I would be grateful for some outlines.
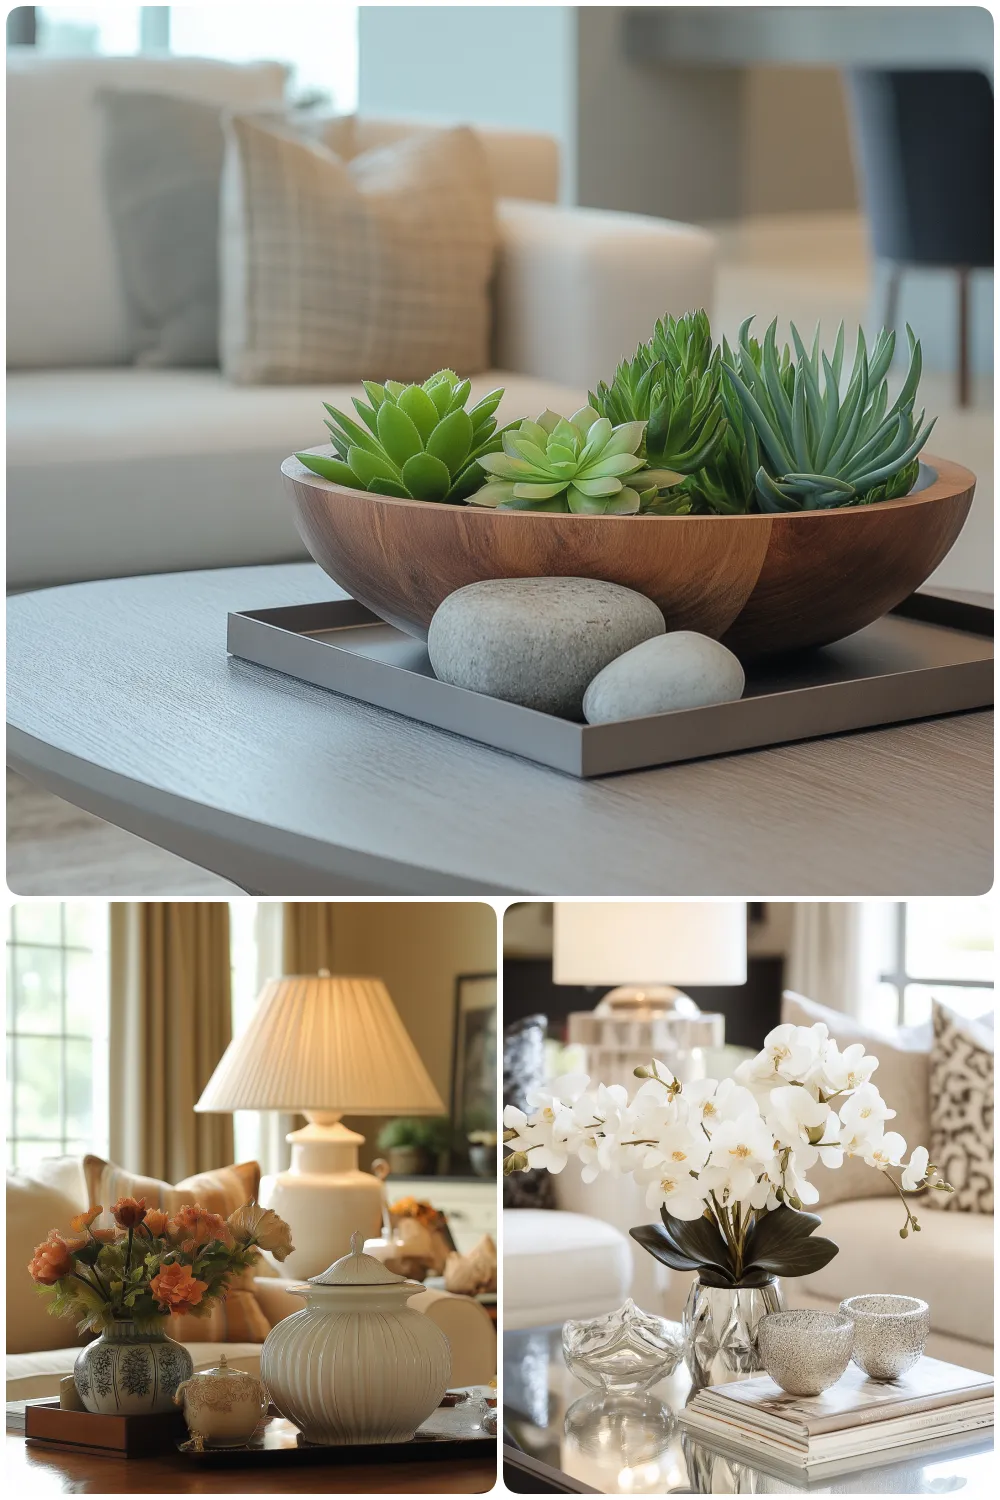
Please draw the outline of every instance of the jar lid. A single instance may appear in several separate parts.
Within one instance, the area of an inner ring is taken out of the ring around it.
[[[247,1372],[229,1365],[225,1354],[221,1354],[219,1365],[203,1370],[197,1370],[191,1378],[197,1380],[206,1377],[238,1377],[242,1379],[251,1378]]]
[[[337,1260],[324,1273],[307,1279],[309,1284],[317,1286],[362,1286],[401,1285],[423,1291],[422,1284],[389,1271],[383,1262],[363,1252],[361,1245],[363,1237],[360,1230],[351,1235],[351,1252]]]

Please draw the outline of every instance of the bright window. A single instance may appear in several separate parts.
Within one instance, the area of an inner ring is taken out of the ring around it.
[[[935,898],[900,902],[897,908],[893,967],[881,976],[882,986],[895,995],[899,1024],[914,1025],[930,1020],[932,996],[964,1016],[973,1018],[993,1009],[994,1001],[994,945],[991,903],[985,900]]]
[[[100,901],[58,902],[37,900],[13,902],[8,909],[7,956],[7,1005],[8,1165],[28,1171],[43,1158],[65,1154],[107,1153],[108,1138],[108,904]]]
[[[107,4],[35,8],[36,38],[35,45],[43,50],[64,55],[114,55],[133,54],[141,49],[141,7]]]
[[[282,942],[283,908],[280,902],[256,901],[244,898],[230,903],[231,1007],[233,1036],[237,1036],[247,1029],[264,982],[282,973]],[[250,1111],[236,1111],[233,1118],[236,1160],[262,1159],[267,1156],[267,1133],[266,1116]]]

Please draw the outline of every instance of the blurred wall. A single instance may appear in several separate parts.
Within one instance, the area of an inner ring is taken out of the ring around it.
[[[461,974],[496,971],[497,931],[495,912],[488,904],[473,902],[338,902],[334,921],[335,965],[340,972],[376,975],[384,979],[398,1011],[448,1110],[454,1037],[455,978]],[[359,1158],[364,1169],[378,1153],[374,1141],[384,1120],[372,1118],[345,1121],[367,1137]]]

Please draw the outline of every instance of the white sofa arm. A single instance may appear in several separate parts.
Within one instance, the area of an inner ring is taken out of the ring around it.
[[[711,314],[714,287],[715,241],[708,232],[695,227],[639,215],[501,199],[498,205],[500,243],[495,294],[496,368],[585,389],[612,375],[618,362],[648,338],[656,319],[666,313],[677,315],[703,306]]]

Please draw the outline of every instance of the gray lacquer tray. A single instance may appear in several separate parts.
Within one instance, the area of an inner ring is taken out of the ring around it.
[[[573,722],[448,685],[434,678],[424,643],[387,624],[354,600],[347,600],[229,614],[227,647],[229,654],[582,778],[593,777],[990,706],[993,700],[993,610],[932,593],[916,593],[882,619],[835,645],[750,666],[744,697],[737,702],[597,725]]]

